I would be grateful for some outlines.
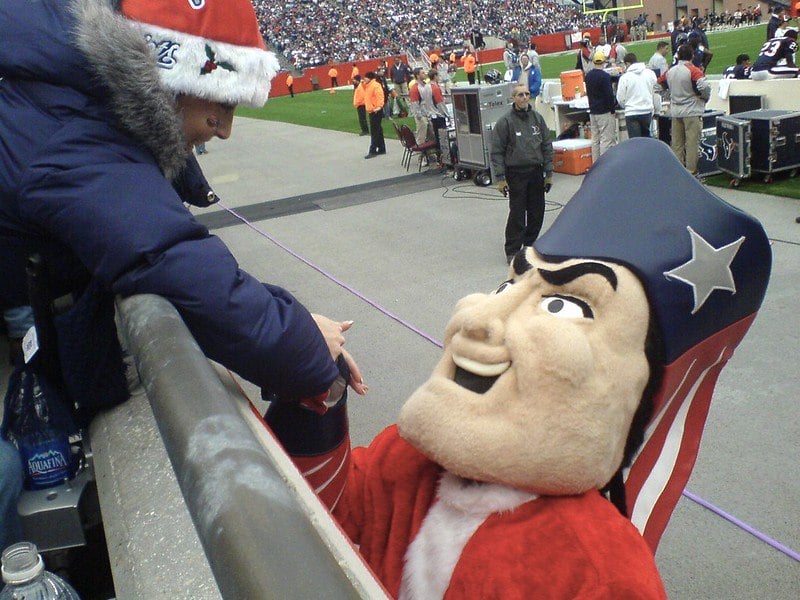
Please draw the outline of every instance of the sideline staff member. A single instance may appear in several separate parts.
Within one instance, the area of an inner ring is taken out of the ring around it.
[[[513,108],[496,122],[492,138],[491,161],[498,183],[498,191],[509,196],[509,215],[505,232],[505,253],[508,264],[523,246],[531,246],[537,238],[543,224],[545,205],[544,195],[552,187],[553,149],[549,130],[542,116],[530,106],[530,92],[526,86],[516,86],[512,91]]]

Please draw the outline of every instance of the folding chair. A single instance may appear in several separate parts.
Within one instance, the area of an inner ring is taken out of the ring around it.
[[[420,144],[417,144],[413,133],[407,125],[402,125],[400,128],[400,133],[404,146],[408,152],[408,156],[406,160],[406,166],[407,172],[410,168],[411,157],[417,152],[419,155],[419,170],[421,173],[422,163],[422,158],[427,155],[428,151],[436,149],[437,146],[435,141],[431,141]]]
[[[411,152],[410,152],[403,135],[401,128],[394,119],[390,119],[395,130],[399,140],[403,148],[403,153],[401,159],[401,166],[406,166],[407,161],[410,161]]]

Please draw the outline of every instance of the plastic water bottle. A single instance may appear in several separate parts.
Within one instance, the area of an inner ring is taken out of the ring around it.
[[[27,489],[40,489],[55,486],[72,477],[73,473],[71,452],[67,433],[59,430],[51,425],[47,402],[44,397],[36,374],[25,373],[25,375],[32,378],[32,400],[23,404],[24,408],[12,433],[18,447],[22,459],[25,476],[25,485]],[[26,386],[24,381],[20,388],[21,395]]]
[[[56,575],[45,570],[43,561],[35,544],[28,542],[20,542],[7,547],[2,554],[2,578],[6,585],[0,594],[0,600],[80,600],[79,596],[71,585]]]

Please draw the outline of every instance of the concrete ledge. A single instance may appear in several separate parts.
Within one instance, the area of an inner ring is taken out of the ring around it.
[[[96,417],[91,426],[91,432],[98,491],[117,598],[164,598],[192,600],[215,600],[221,597],[179,488],[151,409],[143,391],[125,403]]]

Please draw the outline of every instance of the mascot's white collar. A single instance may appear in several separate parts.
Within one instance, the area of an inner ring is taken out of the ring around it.
[[[499,484],[470,482],[445,471],[440,479],[435,503],[424,519],[421,529],[409,547],[405,558],[406,562],[399,596],[400,600],[414,600],[442,598],[447,590],[454,569],[467,542],[482,523],[493,513],[512,511],[521,505],[538,497],[534,494]]]

